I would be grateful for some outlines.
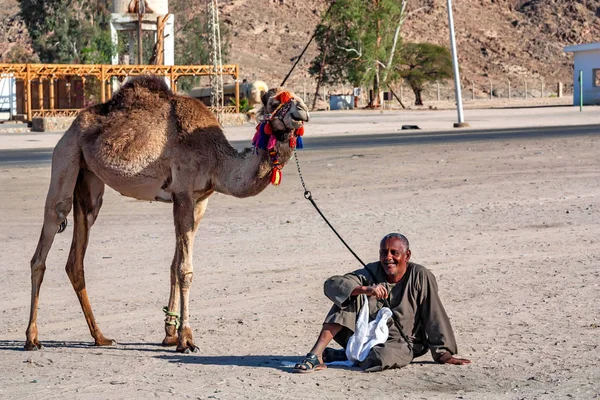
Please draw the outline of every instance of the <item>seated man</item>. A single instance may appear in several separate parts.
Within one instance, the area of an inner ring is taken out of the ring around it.
[[[389,335],[387,341],[372,348],[365,359],[357,364],[367,373],[392,368],[400,368],[406,366],[415,358],[424,354],[430,350],[434,360],[439,363],[462,365],[470,363],[467,359],[456,358],[457,347],[450,322],[439,297],[435,277],[429,270],[422,266],[409,261],[411,254],[407,237],[397,233],[390,233],[381,240],[379,262],[370,263],[364,268],[342,276],[333,276],[324,283],[324,293],[334,304],[326,318],[317,341],[303,361],[294,367],[294,372],[310,372],[326,368],[325,362],[345,360],[345,351],[326,348],[332,339],[345,348],[355,329],[361,294],[368,296],[369,318],[373,321],[386,298],[395,317],[388,320]]]

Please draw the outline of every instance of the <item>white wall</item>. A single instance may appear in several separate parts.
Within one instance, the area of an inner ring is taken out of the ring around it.
[[[580,85],[578,80],[580,69],[583,73],[583,101],[584,105],[600,105],[600,87],[594,87],[593,76],[593,69],[600,69],[600,50],[592,50],[588,51],[580,51],[574,52],[574,94],[573,105],[580,105]]]

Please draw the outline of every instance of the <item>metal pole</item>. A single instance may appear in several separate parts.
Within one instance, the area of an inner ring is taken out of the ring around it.
[[[101,103],[104,103],[106,100],[106,91],[105,93],[106,86],[105,82],[106,78],[105,73],[105,66],[103,65],[101,65],[101,73],[100,82],[101,94],[100,92],[101,99]]]
[[[175,82],[174,68],[173,66],[169,66],[170,85],[171,90],[174,91],[176,90],[174,88]]]
[[[27,64],[26,69],[26,81],[25,86],[27,94],[26,98],[25,96],[26,102],[25,107],[27,115],[26,120],[26,121],[31,122],[32,118],[32,106],[31,83],[31,71],[30,64]]]
[[[85,86],[86,78],[87,77],[83,76],[81,78],[82,85],[81,102],[81,108],[86,107],[85,94]]]
[[[235,87],[236,107],[236,113],[240,113],[240,98],[239,77],[239,67],[237,64],[235,67]]]
[[[457,107],[458,119],[458,123],[454,123],[454,127],[464,127],[469,125],[464,122],[462,100],[460,81],[459,70],[455,40],[455,36],[453,19],[452,10],[452,0],[447,0],[448,10],[448,16],[451,48],[453,68],[454,73],[455,95]]]
[[[14,86],[16,81],[17,80],[12,77],[8,78],[9,84],[9,97],[10,107],[9,105],[10,113],[10,119],[12,120],[16,114],[15,99],[15,93]]]
[[[40,77],[38,80],[37,84],[38,92],[38,109],[43,110],[44,108],[43,104],[44,102],[44,94],[43,79]]]
[[[49,81],[49,99],[50,103],[49,106],[50,110],[54,110],[55,106],[55,85],[54,87],[55,78],[56,77],[52,76]]]
[[[144,64],[143,57],[143,38],[142,23],[143,15],[145,12],[145,1],[138,0],[138,64]]]
[[[583,72],[581,69],[579,72],[579,92],[580,108],[580,112],[582,111],[583,107]]]

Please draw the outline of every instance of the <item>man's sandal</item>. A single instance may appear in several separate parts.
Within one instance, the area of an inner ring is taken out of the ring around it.
[[[327,368],[327,366],[319,361],[318,356],[312,353],[308,353],[302,362],[295,365],[293,371],[293,372],[298,373],[308,373],[318,371]]]

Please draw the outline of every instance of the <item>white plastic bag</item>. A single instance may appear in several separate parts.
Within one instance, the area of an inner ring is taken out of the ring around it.
[[[387,306],[380,309],[375,320],[369,323],[369,306],[367,296],[363,294],[361,297],[362,306],[357,317],[355,332],[349,339],[346,349],[346,355],[349,361],[363,361],[367,356],[372,348],[377,345],[383,343],[387,340],[389,333],[387,322],[392,316],[392,312]]]

